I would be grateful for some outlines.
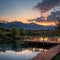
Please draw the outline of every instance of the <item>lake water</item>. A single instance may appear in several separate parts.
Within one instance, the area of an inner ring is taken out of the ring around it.
[[[39,48],[35,47],[30,47],[32,46],[25,48],[27,47],[19,47],[18,49],[14,50],[10,47],[0,48],[0,60],[29,60],[36,56],[38,56],[36,55],[43,52],[43,51],[47,51],[49,49],[45,49],[43,50],[43,48],[37,47]],[[60,37],[56,39],[56,37],[50,38],[52,37],[43,37],[45,38],[41,37],[29,37],[29,39],[27,39],[28,41],[30,39],[31,40],[43,40],[44,38],[44,41],[55,41],[53,40],[60,42]],[[25,40],[27,40],[25,39],[23,39]]]
[[[29,41],[30,40],[37,40],[44,41],[42,40],[47,41],[55,41],[60,42],[60,37],[58,37],[54,36],[56,37],[30,37]]]
[[[39,48],[19,48],[18,50],[14,51],[15,50],[10,50],[6,48],[6,50],[1,50],[0,53],[0,60],[28,60],[34,57],[38,54],[43,52],[43,49]],[[47,49],[44,49],[44,51],[47,51]]]

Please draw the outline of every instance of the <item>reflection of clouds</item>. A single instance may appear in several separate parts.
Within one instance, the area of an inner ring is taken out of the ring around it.
[[[45,40],[43,41],[48,41],[48,37],[43,37],[45,38],[41,37],[34,37],[33,40],[38,40],[42,41]]]
[[[17,52],[19,51],[16,52],[11,50],[9,50],[5,51],[7,52],[0,52],[0,59],[4,60],[2,59],[7,60],[28,60],[36,56],[37,54],[42,52],[43,50],[43,49],[39,48],[28,48],[22,51]],[[47,49],[44,49],[45,50],[43,51],[47,51]]]
[[[42,40],[47,41],[52,41],[53,43],[53,41],[57,42],[55,41],[60,42],[60,37],[33,37],[33,39],[32,38],[29,40],[34,40],[35,42],[35,40],[40,41],[44,41]]]
[[[56,40],[59,42],[60,42],[60,37]]]

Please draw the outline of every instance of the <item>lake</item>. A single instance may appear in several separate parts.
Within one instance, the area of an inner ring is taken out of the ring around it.
[[[43,49],[41,48],[33,48],[29,47],[31,48],[20,48],[16,50],[12,50],[9,48],[5,48],[5,50],[3,49],[2,51],[0,48],[0,60],[28,60],[34,57],[38,54],[43,52]],[[44,49],[44,51],[47,51],[49,49]]]
[[[48,49],[37,47],[39,46],[34,47],[30,46],[26,47],[25,46],[23,47],[21,46],[17,49],[12,49],[12,47],[11,46],[7,47],[9,46],[5,47],[2,47],[4,48],[0,47],[0,60],[29,60],[36,56],[38,55],[36,54],[42,53],[44,51],[48,51]],[[29,37],[29,39],[27,39],[28,41],[30,39],[31,40],[43,40],[43,37]],[[53,41],[55,40],[56,41],[56,36],[55,38],[53,37],[54,38],[48,37],[44,37],[45,42],[46,41],[50,40],[48,41],[52,40],[50,41],[54,40]],[[60,43],[60,38],[58,38],[57,41],[59,41]],[[23,39],[25,40],[27,40],[25,39]]]

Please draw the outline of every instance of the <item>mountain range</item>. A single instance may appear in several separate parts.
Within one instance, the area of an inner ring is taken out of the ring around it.
[[[50,30],[55,28],[55,26],[46,26],[38,25],[34,23],[27,24],[20,22],[14,21],[16,22],[9,22],[2,20],[0,20],[0,28],[3,27],[7,28],[11,28],[16,27],[20,29],[31,30],[39,30],[43,29],[44,30],[48,30],[49,29]]]

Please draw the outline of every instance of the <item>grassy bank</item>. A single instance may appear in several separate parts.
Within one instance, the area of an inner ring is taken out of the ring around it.
[[[56,55],[52,60],[60,60],[60,53]]]

